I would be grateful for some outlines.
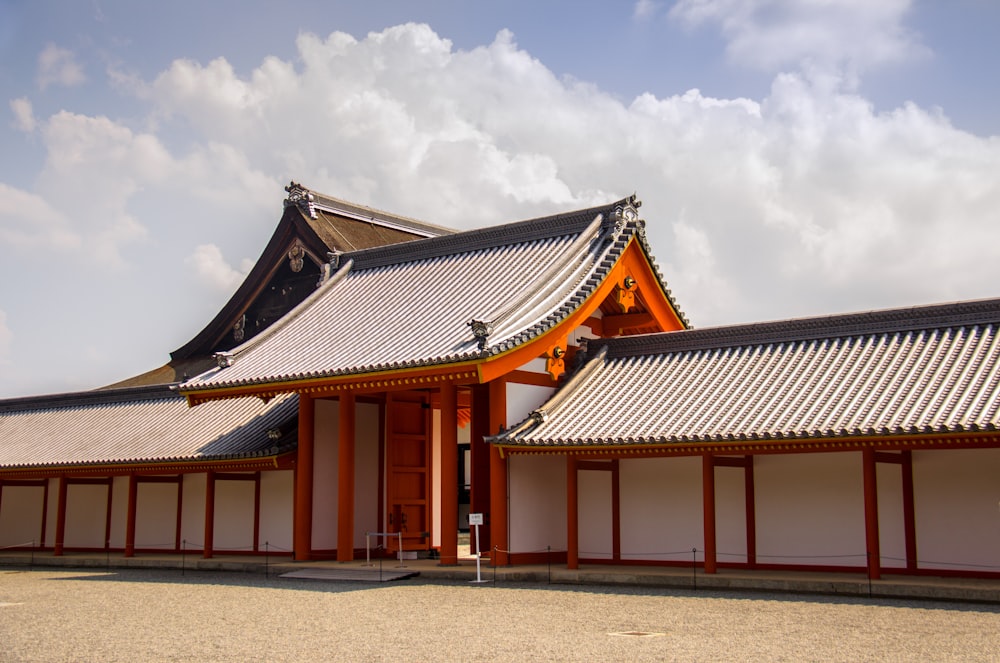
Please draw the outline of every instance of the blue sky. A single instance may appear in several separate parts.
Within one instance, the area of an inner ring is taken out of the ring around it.
[[[1000,53],[1000,5],[990,0],[931,2],[843,0],[699,0],[616,2],[352,2],[244,3],[0,0],[0,155],[0,397],[93,388],[160,365],[214,315],[262,249],[281,212],[282,188],[290,178],[332,195],[444,225],[469,228],[590,205],[638,192],[655,254],[679,301],[696,327],[1000,295],[1000,90],[994,72]]]

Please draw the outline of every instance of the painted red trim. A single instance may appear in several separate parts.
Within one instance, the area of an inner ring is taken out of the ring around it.
[[[215,500],[215,479],[214,472],[210,470],[206,474],[205,522],[204,525],[204,535],[203,558],[212,558],[214,545],[214,522]]]
[[[703,507],[704,529],[704,573],[709,574],[715,574],[717,566],[715,488],[715,468],[713,455],[707,452],[702,458],[703,480]]]
[[[341,562],[353,561],[354,557],[354,540],[355,452],[356,408],[355,395],[351,392],[340,394],[339,401],[338,458],[338,509],[337,560]]]
[[[863,465],[864,515],[865,519],[866,547],[868,558],[867,564],[869,577],[874,580],[880,578],[880,551],[877,492],[877,472],[875,451],[869,448],[862,451]]]
[[[578,498],[579,494],[578,481],[578,463],[576,458],[572,456],[567,456],[567,569],[579,569],[579,517]]]
[[[67,477],[60,475],[57,500],[57,517],[55,542],[53,556],[59,556],[63,555],[66,518],[67,496]]]
[[[509,540],[508,497],[507,493],[508,481],[507,461],[500,453],[500,448],[494,445],[489,445],[490,471],[490,535],[493,549],[497,551],[494,565],[505,565],[509,563],[508,558]],[[501,377],[489,383],[490,430],[500,432],[506,425],[506,384]]]
[[[302,394],[299,398],[297,458],[294,477],[295,491],[293,507],[293,538],[294,560],[299,561],[309,560],[312,546],[312,529],[314,438],[315,405],[312,397]]]
[[[614,459],[612,463],[612,558],[616,560],[621,560],[621,502],[620,479],[620,464],[618,459]]]
[[[260,525],[261,497],[261,472],[256,472],[254,476],[254,504],[253,537],[253,552],[259,552]]]
[[[910,571],[916,571],[918,566],[917,561],[917,551],[914,490],[912,456],[912,451],[905,450],[901,452],[902,460],[901,470],[902,478],[902,496],[906,569]]]
[[[458,537],[458,443],[458,400],[457,389],[454,384],[444,382],[439,389],[441,407],[440,422],[441,429],[440,452],[440,475],[438,479],[440,488],[441,516],[440,566],[458,565],[457,541]]]
[[[746,456],[747,463],[744,469],[745,507],[746,544],[747,564],[749,568],[756,568],[756,534],[754,460],[753,456]]]

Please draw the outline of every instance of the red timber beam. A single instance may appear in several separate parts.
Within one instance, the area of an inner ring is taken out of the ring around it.
[[[457,501],[458,483],[458,398],[456,386],[452,383],[443,383],[440,388],[441,422],[440,472],[441,520],[440,566],[458,565],[457,543],[458,539],[458,505]]]
[[[495,557],[492,561],[493,566],[507,565],[509,561],[508,500],[507,490],[508,478],[507,460],[502,453],[500,448],[490,444],[490,535]],[[489,383],[490,430],[500,432],[506,425],[506,382],[501,378]]]
[[[579,517],[578,496],[579,492],[578,485],[578,462],[575,456],[571,454],[566,457],[567,463],[567,569],[574,570],[579,569]]]
[[[293,557],[295,561],[306,561],[311,558],[312,544],[313,478],[315,407],[314,399],[306,395],[299,395],[297,461],[294,473],[294,481],[295,487],[293,517]]]
[[[337,562],[352,562],[354,557],[355,473],[356,398],[352,392],[340,394],[339,401],[338,479],[338,515]]]
[[[704,530],[704,571],[707,575],[716,573],[717,567],[716,524],[715,491],[715,466],[714,457],[710,452],[702,455],[703,479],[703,508]]]

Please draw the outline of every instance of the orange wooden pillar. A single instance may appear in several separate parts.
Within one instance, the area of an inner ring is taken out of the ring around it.
[[[206,473],[206,488],[205,511],[204,534],[203,557],[207,559],[212,557],[214,553],[214,516],[215,496],[216,480],[214,471],[210,470]]]
[[[877,493],[877,472],[875,451],[871,448],[866,448],[862,451],[863,462],[864,506],[868,575],[870,579],[880,579],[880,550]]]
[[[444,382],[440,389],[441,425],[441,468],[440,473],[441,521],[440,566],[458,565],[457,545],[458,535],[458,402],[456,385]]]
[[[579,569],[579,553],[578,549],[579,533],[578,486],[578,475],[577,460],[575,456],[568,454],[567,459],[567,568],[572,570]]]
[[[353,393],[344,393],[339,396],[338,482],[338,519],[337,562],[347,562],[354,560],[354,526],[355,462],[356,399]]]
[[[57,502],[57,517],[54,548],[53,556],[59,556],[63,555],[66,518],[67,494],[68,485],[66,475],[61,475],[59,479]]]
[[[484,515],[484,523],[488,526],[479,528],[481,552],[486,553],[491,549],[490,528],[491,519],[490,512],[490,446],[483,440],[495,431],[490,427],[490,389],[488,384],[478,384],[471,387],[472,397],[472,415],[470,441],[470,462],[471,468],[470,485],[470,513],[480,513]]]
[[[911,572],[915,572],[918,568],[917,561],[916,527],[915,522],[915,507],[912,456],[912,451],[904,449],[901,453],[901,461],[903,502],[904,531],[906,562],[906,569]]]
[[[494,566],[509,564],[508,510],[507,479],[507,461],[496,446],[490,445],[490,522],[491,550],[495,552],[492,562]],[[500,378],[489,383],[490,429],[492,433],[500,432],[506,424],[506,383]]]
[[[293,557],[296,562],[310,560],[312,547],[313,468],[314,446],[314,422],[315,402],[313,398],[304,394],[299,395],[297,458],[294,477],[295,485],[293,523]]]
[[[715,467],[714,458],[711,453],[705,453],[703,457],[703,506],[704,528],[704,571],[707,575],[716,573],[717,558],[716,541],[715,480]]]
[[[138,481],[137,477],[134,473],[129,475],[126,532],[125,548],[124,557],[132,557],[135,553],[135,539],[137,508],[137,489]]]
[[[745,457],[746,461],[744,472],[745,516],[747,562],[748,568],[755,568],[757,563],[756,554],[756,533],[755,500],[754,461],[754,456],[749,455]]]

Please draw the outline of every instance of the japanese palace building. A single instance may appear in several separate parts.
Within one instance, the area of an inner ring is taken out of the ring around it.
[[[708,574],[725,567],[979,576],[1000,574],[1000,433],[1000,299],[692,330],[655,264],[634,197],[583,210],[461,233],[322,196],[292,183],[279,226],[244,284],[210,324],[159,369],[102,390],[0,401],[0,548],[147,552],[285,553],[297,559],[353,559],[364,550],[366,532],[397,533],[404,549],[458,563],[457,538],[468,512],[484,514],[483,546],[500,565],[534,562],[550,551],[565,564],[690,564],[693,556]]]

